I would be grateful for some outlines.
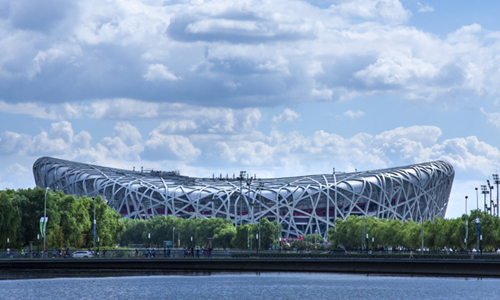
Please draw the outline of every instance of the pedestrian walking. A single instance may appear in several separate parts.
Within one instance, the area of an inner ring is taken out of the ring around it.
[[[200,250],[198,246],[196,249],[196,254],[197,258],[199,258]]]
[[[414,257],[413,256],[413,252],[414,251],[410,250],[410,254],[409,259],[413,259]]]
[[[114,247],[112,250],[112,255],[114,258],[116,254],[115,249]]]
[[[313,257],[312,256],[312,252],[310,248],[309,247],[308,252],[309,258]]]
[[[183,248],[183,253],[185,259],[186,257],[186,253],[187,255],[186,251],[187,253],[186,248]]]
[[[105,258],[107,250],[105,248],[103,251],[103,258]]]

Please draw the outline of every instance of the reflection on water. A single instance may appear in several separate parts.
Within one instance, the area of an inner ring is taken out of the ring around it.
[[[0,299],[167,299],[315,299],[395,299],[399,300],[446,299],[500,299],[500,279],[409,277],[375,276],[338,274],[299,273],[263,273],[259,274],[237,274],[202,276],[166,276],[87,278],[76,278],[13,280],[0,281]]]

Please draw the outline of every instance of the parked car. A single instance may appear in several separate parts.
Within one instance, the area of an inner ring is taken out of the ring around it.
[[[87,251],[81,250],[83,251],[74,251],[71,255],[71,257],[76,258],[93,258],[94,256],[91,251]]]

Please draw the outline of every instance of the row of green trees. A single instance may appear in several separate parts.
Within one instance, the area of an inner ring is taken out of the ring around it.
[[[66,195],[61,191],[54,192],[48,191],[46,213],[48,220],[46,231],[46,245],[48,249],[59,248],[67,246],[76,247],[91,247],[93,243],[93,229],[92,222],[94,218],[94,205],[97,224],[97,234],[100,239],[100,246],[113,246],[124,228],[124,224],[119,214],[105,203],[98,196],[94,199],[87,197],[77,198],[73,195]],[[44,213],[44,203],[46,190],[37,187],[33,189],[10,190],[0,191],[0,248],[5,249],[7,245],[7,238],[9,238],[9,247],[18,248],[28,245],[30,241],[38,242],[37,236],[40,232],[39,222]],[[41,244],[43,240],[40,236]]]
[[[47,214],[48,218],[46,243],[49,249],[67,246],[80,248],[93,246],[93,231],[94,205],[96,210],[97,232],[102,246],[113,246],[117,243],[124,246],[131,244],[150,244],[162,246],[164,241],[174,240],[176,246],[179,240],[182,247],[208,244],[211,238],[213,247],[245,249],[257,249],[259,244],[257,237],[259,230],[258,224],[248,224],[235,227],[229,219],[214,218],[202,219],[186,219],[169,216],[156,217],[148,220],[121,219],[119,214],[99,198],[67,196],[61,191],[53,192],[47,191]],[[422,224],[411,221],[389,220],[369,217],[364,220],[360,217],[350,216],[345,220],[337,219],[334,227],[329,229],[328,238],[334,248],[341,245],[349,249],[361,249],[362,242],[370,248],[389,248],[404,247],[408,249],[421,248]],[[37,187],[33,189],[10,190],[0,191],[0,248],[5,249],[9,237],[11,249],[28,245],[29,241],[36,241],[39,231],[39,220],[43,215],[45,194],[46,190]],[[483,212],[472,211],[470,215],[452,219],[438,219],[424,222],[424,247],[436,250],[445,248],[464,249],[464,240],[467,231],[467,249],[476,248],[476,216],[480,221],[480,233],[482,237],[482,246],[485,251],[497,249],[500,244],[500,219]],[[263,218],[260,222],[260,236],[261,250],[278,244],[278,224]],[[308,235],[302,241],[298,241],[289,247],[298,248],[308,247],[313,243],[323,243],[322,236]],[[369,235],[367,241],[362,228]]]
[[[362,217],[350,216],[345,220],[337,219],[334,228],[330,228],[328,232],[328,239],[334,247],[341,245],[349,249],[361,249],[362,242],[370,248],[379,248],[384,247],[389,248],[404,247],[408,249],[416,249],[421,248],[422,230],[422,223],[417,223],[410,220],[405,221],[381,219],[369,217],[364,221]],[[437,219],[425,221],[423,225],[424,247],[433,250],[448,248],[459,250],[464,250],[464,241],[467,231],[467,250],[477,248],[477,239],[476,218],[479,217],[480,225],[481,244],[484,251],[491,251],[499,248],[500,242],[500,219],[483,212],[478,212],[474,210],[467,217],[464,213],[461,217],[450,219]],[[363,236],[363,222],[365,227],[365,236]],[[369,237],[367,241],[366,237],[367,233]],[[465,225],[467,219],[467,230]],[[372,243],[372,236],[375,241]]]
[[[259,228],[258,224],[248,224],[235,227],[231,220],[219,218],[197,219],[192,218],[188,219],[179,218],[171,216],[159,216],[148,220],[130,219],[124,219],[125,229],[119,239],[119,243],[124,246],[133,244],[153,245],[163,247],[163,241],[173,241],[176,246],[187,247],[209,245],[212,238],[212,246],[218,248],[230,248],[247,249],[250,245],[252,249],[256,249],[258,244],[257,234],[259,233]],[[278,236],[278,232],[276,222],[270,222],[267,218],[263,218],[260,222],[261,228],[261,247],[266,249],[276,242]]]

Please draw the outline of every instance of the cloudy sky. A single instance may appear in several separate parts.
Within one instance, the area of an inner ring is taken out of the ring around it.
[[[202,1],[166,0],[123,1],[77,0],[0,0],[0,189],[34,187],[31,165],[40,155],[129,169],[141,167],[168,170],[180,170],[181,174],[203,177],[245,170],[260,177],[331,173],[334,166],[339,171],[378,169],[441,159],[454,164],[456,176],[447,217],[456,217],[464,212],[464,195],[475,199],[475,189],[500,168],[500,1],[328,0],[295,1],[233,0]]]

